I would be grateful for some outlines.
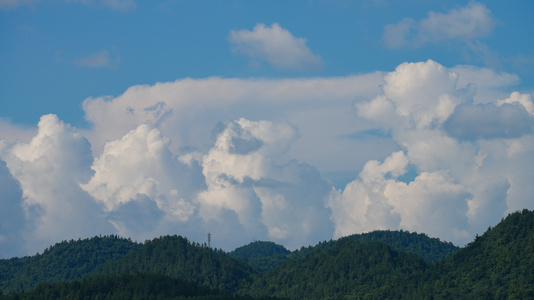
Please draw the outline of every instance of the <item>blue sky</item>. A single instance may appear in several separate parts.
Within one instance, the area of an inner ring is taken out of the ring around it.
[[[462,64],[486,66],[485,59],[478,53],[470,49],[462,39],[453,39],[435,43],[430,42],[417,47],[388,48],[383,40],[384,25],[397,23],[405,18],[420,20],[427,17],[428,12],[444,13],[467,5],[467,1],[368,1],[225,1],[144,1],[140,2],[114,1],[125,5],[116,8],[101,1],[4,1],[0,32],[3,42],[0,52],[1,99],[0,116],[19,124],[34,125],[40,116],[47,113],[57,113],[63,120],[78,126],[87,126],[80,103],[87,97],[119,94],[132,85],[170,81],[186,77],[201,78],[213,76],[248,78],[255,77],[340,76],[378,70],[386,71],[405,61],[435,60],[446,66]],[[494,56],[496,69],[522,75],[521,87],[527,89],[532,86],[533,42],[524,33],[534,30],[533,23],[528,15],[533,5],[528,1],[516,2],[512,5],[498,1],[485,1],[494,23],[489,33],[476,38]],[[251,68],[247,58],[232,52],[228,37],[231,30],[251,29],[258,23],[269,25],[277,23],[297,37],[306,38],[308,47],[323,60],[322,68],[304,72],[275,69],[266,62]],[[99,56],[105,61],[92,65],[75,63],[81,60]],[[527,63],[516,66],[514,61],[524,57]]]
[[[181,234],[201,243],[211,230],[214,244],[228,251],[255,239],[272,240],[290,248],[375,229],[402,229],[421,232],[463,245],[511,211],[524,208],[534,209],[531,182],[534,177],[534,87],[534,41],[529,35],[534,29],[532,1],[394,1],[390,0],[334,1],[190,1],[76,0],[0,0],[0,174],[3,179],[0,218],[1,257],[37,252],[59,240],[111,233],[142,240],[165,234]]]

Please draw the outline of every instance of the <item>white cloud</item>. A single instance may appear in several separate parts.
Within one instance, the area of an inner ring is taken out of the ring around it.
[[[367,125],[355,123],[354,117],[351,111],[354,99],[365,99],[377,94],[382,77],[382,73],[373,73],[364,75],[335,78],[286,79],[277,80],[261,79],[256,80],[211,78],[195,80],[191,79],[184,79],[166,83],[158,83],[152,86],[133,86],[124,93],[116,97],[87,98],[83,104],[87,120],[94,125],[94,129],[85,133],[91,143],[96,154],[101,153],[105,141],[118,139],[142,123],[151,124],[158,127],[164,135],[172,140],[170,147],[173,152],[184,153],[183,148],[207,151],[213,142],[210,138],[214,127],[221,121],[235,120],[245,116],[251,120],[289,120],[298,128],[301,138],[294,143],[285,157],[289,159],[297,157],[320,168],[345,168],[349,170],[362,167],[366,159],[362,152],[362,160],[344,161],[336,159],[357,151],[359,141],[342,138]],[[338,155],[326,155],[321,151],[312,150],[319,144],[328,144],[330,151]]]
[[[495,224],[508,212],[526,207],[532,209],[532,169],[524,166],[534,165],[534,133],[517,127],[532,118],[532,99],[530,95],[503,92],[518,82],[516,76],[468,66],[447,68],[433,61],[400,64],[393,72],[334,78],[255,80],[210,78],[204,79],[185,79],[148,86],[133,86],[120,96],[88,98],[83,106],[92,128],[78,131],[51,115],[43,116],[36,130],[16,131],[17,127],[6,122],[0,123],[0,132],[7,138],[0,141],[0,175],[5,181],[0,190],[11,197],[0,201],[2,217],[15,222],[17,229],[0,230],[0,243],[6,250],[1,255],[32,254],[60,240],[97,234],[118,233],[141,241],[161,235],[179,233],[202,243],[208,231],[213,234],[213,245],[229,250],[255,239],[269,239],[293,248],[338,236],[378,229],[403,229],[420,231],[461,244]],[[353,181],[337,191],[321,176],[336,171],[350,173]],[[462,137],[458,130],[467,130],[470,138]],[[13,230],[20,239],[10,239]],[[14,138],[24,132],[22,141]],[[488,123],[487,114],[495,117]],[[478,94],[490,96],[477,99]]]
[[[426,43],[437,43],[450,40],[456,40],[466,42],[475,40],[488,35],[492,32],[495,22],[491,16],[491,11],[484,4],[476,2],[470,2],[469,4],[458,9],[453,9],[446,13],[429,12],[427,18],[417,21],[407,18],[402,20],[396,24],[389,24],[385,26],[383,37],[384,41],[389,48],[398,48],[406,46],[414,47],[418,47]]]
[[[93,161],[89,142],[74,129],[60,121],[53,115],[46,115],[40,119],[38,132],[29,143],[19,142],[3,148],[2,157],[12,175],[20,184],[22,190],[23,204],[28,222],[27,226],[29,231],[24,233],[26,251],[34,252],[50,245],[52,241],[58,241],[69,238],[85,237],[100,233],[109,233],[111,229],[100,216],[101,208],[78,185],[87,181],[92,176],[91,165]]]
[[[322,64],[321,58],[317,55],[312,53],[306,44],[306,39],[294,37],[288,30],[281,27],[277,23],[273,23],[270,28],[264,24],[259,24],[254,27],[253,31],[245,30],[231,30],[228,41],[233,44],[233,50],[250,58],[265,61],[277,68],[282,69],[312,70],[320,68]]]
[[[531,96],[514,93],[505,100],[493,100],[483,104],[474,102],[475,89],[468,83],[464,89],[458,89],[459,74],[432,61],[402,64],[393,72],[384,76],[383,93],[370,101],[357,104],[358,114],[375,122],[380,127],[390,132],[393,140],[401,146],[404,154],[394,153],[381,164],[376,161],[368,162],[357,179],[347,185],[343,191],[334,191],[329,200],[338,235],[371,230],[375,227],[399,228],[420,231],[461,244],[468,242],[475,233],[481,233],[489,226],[498,222],[505,213],[530,206],[526,201],[532,188],[523,180],[534,175],[533,171],[528,168],[520,168],[519,164],[534,164],[534,153],[532,128],[533,119],[527,108],[532,106]],[[461,72],[467,70],[472,78],[489,78],[493,81],[500,77],[507,81],[508,76],[498,76],[483,69],[455,68]],[[411,180],[406,181],[399,178],[405,164],[417,171]],[[391,167],[391,161],[399,161],[398,167]]]
[[[203,172],[206,178],[207,190],[199,194],[198,200],[200,205],[199,214],[206,222],[212,219],[219,220],[222,213],[228,210],[233,211],[242,227],[241,232],[246,236],[253,236],[265,231],[266,238],[284,243],[289,247],[295,248],[307,243],[314,243],[331,237],[333,228],[330,223],[328,214],[325,210],[325,201],[331,187],[321,178],[319,172],[313,167],[292,161],[284,165],[275,164],[273,159],[286,151],[297,136],[295,128],[288,124],[265,121],[256,122],[243,119],[228,123],[222,132],[218,134],[214,147],[202,159]]]

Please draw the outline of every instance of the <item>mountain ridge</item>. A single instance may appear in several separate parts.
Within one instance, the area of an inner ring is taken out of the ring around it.
[[[317,299],[356,297],[373,299],[388,298],[448,299],[453,298],[534,298],[534,272],[534,212],[525,209],[510,214],[464,247],[459,248],[449,243],[430,238],[424,234],[396,231],[377,231],[324,242],[292,251],[272,242],[255,242],[236,248],[236,255],[188,241],[184,236],[163,236],[141,244],[113,236],[57,243],[36,256],[0,260],[0,291],[13,295],[23,295],[22,290],[30,291],[37,286],[51,281],[41,280],[51,273],[55,281],[66,282],[99,276],[114,281],[122,274],[152,274],[166,276],[167,280],[188,280],[201,286],[228,292],[232,295],[251,295],[257,298],[270,296]],[[443,258],[432,261],[407,249],[411,248],[431,254],[430,258],[436,257],[435,245],[444,246]],[[261,270],[252,264],[255,259],[272,264]],[[420,247],[414,241],[421,241]],[[123,249],[115,253],[113,249]]]

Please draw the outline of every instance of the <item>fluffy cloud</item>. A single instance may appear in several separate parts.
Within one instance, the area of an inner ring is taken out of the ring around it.
[[[294,143],[285,156],[288,160],[297,157],[315,166],[325,170],[340,169],[346,171],[362,167],[370,153],[376,153],[376,149],[362,154],[362,160],[345,161],[336,158],[345,157],[356,150],[365,148],[359,141],[349,140],[343,137],[351,134],[355,131],[367,129],[366,121],[361,122],[355,121],[351,112],[354,99],[367,99],[379,93],[379,85],[382,80],[382,73],[376,73],[338,78],[283,79],[279,80],[259,79],[254,80],[211,78],[195,80],[185,79],[164,83],[158,83],[152,86],[145,85],[133,86],[117,97],[99,97],[86,99],[83,104],[87,120],[94,125],[94,129],[83,133],[91,142],[96,156],[102,151],[106,141],[118,139],[141,124],[150,124],[156,127],[172,141],[170,148],[173,153],[186,153],[192,150],[207,151],[212,145],[212,131],[220,121],[236,120],[244,116],[252,120],[288,120],[299,129],[300,138]],[[317,144],[328,144],[332,155],[325,155],[320,151],[313,151]],[[392,146],[383,143],[383,149],[390,151]]]
[[[425,62],[400,64],[393,72],[334,78],[255,80],[210,78],[204,79],[185,79],[148,86],[133,86],[120,96],[88,98],[83,106],[92,129],[76,130],[53,115],[42,116],[37,130],[16,129],[7,122],[0,122],[0,131],[5,138],[0,143],[0,189],[7,198],[0,198],[1,213],[0,243],[4,256],[32,254],[60,240],[115,232],[141,241],[165,234],[181,234],[200,242],[206,241],[207,231],[212,233],[212,245],[228,250],[256,239],[272,240],[293,248],[340,236],[377,229],[403,229],[421,232],[460,244],[468,242],[510,211],[531,207],[534,187],[531,183],[534,147],[532,128],[532,95],[502,92],[518,82],[517,76],[469,66],[448,68],[430,60]],[[334,172],[344,173],[349,179],[342,184],[325,181]],[[24,132],[22,141],[14,138]]]
[[[234,51],[245,55],[252,59],[257,59],[265,61],[279,69],[290,69],[307,70],[320,68],[322,64],[322,60],[319,56],[312,53],[310,49],[306,46],[306,39],[302,38],[296,38],[287,30],[274,23],[270,28],[264,24],[259,24],[254,27],[253,31],[245,30],[235,30],[231,31],[228,39],[233,45]]]
[[[0,192],[1,196],[0,207],[0,257],[10,257],[18,255],[20,253],[20,249],[24,247],[24,239],[23,235],[28,224],[26,222],[26,216],[24,210],[24,204],[22,198],[22,190],[18,181],[13,178],[8,169],[5,162],[0,160]]]
[[[396,24],[385,25],[383,38],[387,46],[391,48],[397,48],[405,46],[417,47],[427,43],[435,43],[449,40],[470,41],[489,35],[494,27],[495,22],[491,16],[491,12],[484,4],[476,2],[470,2],[468,5],[459,9],[453,9],[446,13],[429,12],[427,18],[419,21],[407,18],[402,20]]]
[[[505,213],[528,206],[529,192],[532,188],[523,179],[533,177],[533,171],[517,167],[522,163],[530,166],[533,162],[532,132],[533,118],[529,110],[532,106],[531,96],[514,93],[508,98],[481,104],[474,101],[475,90],[471,84],[458,90],[457,85],[459,75],[433,61],[401,64],[395,71],[384,76],[383,93],[369,101],[356,104],[359,115],[373,121],[383,130],[389,131],[402,150],[391,154],[382,164],[377,161],[368,162],[355,180],[347,185],[344,190],[332,192],[329,201],[336,227],[336,236],[344,235],[354,231],[365,231],[377,228],[399,228],[420,231],[461,244],[469,241],[475,233],[481,233],[488,226],[497,222]],[[400,179],[408,165],[417,172],[412,180],[407,181]]]
[[[205,176],[208,189],[197,197],[200,204],[200,216],[207,221],[211,219],[219,220],[228,209],[237,217],[237,221],[244,227],[240,230],[246,235],[257,234],[263,231],[268,238],[285,244],[292,248],[330,238],[333,229],[324,202],[330,191],[330,186],[320,176],[319,172],[311,166],[293,161],[283,165],[276,164],[273,159],[287,151],[291,142],[297,137],[296,129],[288,124],[265,121],[256,122],[242,119],[229,123],[218,136],[215,145],[202,159],[203,172]]]
[[[100,216],[101,208],[80,188],[80,184],[88,181],[92,175],[91,166],[93,159],[89,142],[74,129],[62,122],[55,115],[47,115],[42,117],[38,125],[39,130],[29,143],[18,142],[3,149],[2,156],[11,174],[20,184],[22,190],[23,204],[29,227],[36,226],[29,232],[25,232],[26,243],[25,247],[33,251],[50,245],[51,241],[58,241],[68,238],[85,237],[92,234],[108,233],[112,230]]]

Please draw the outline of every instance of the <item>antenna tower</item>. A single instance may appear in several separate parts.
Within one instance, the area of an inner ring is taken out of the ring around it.
[[[211,248],[210,244],[211,240],[211,233],[208,232],[207,237],[208,235],[208,247]]]

